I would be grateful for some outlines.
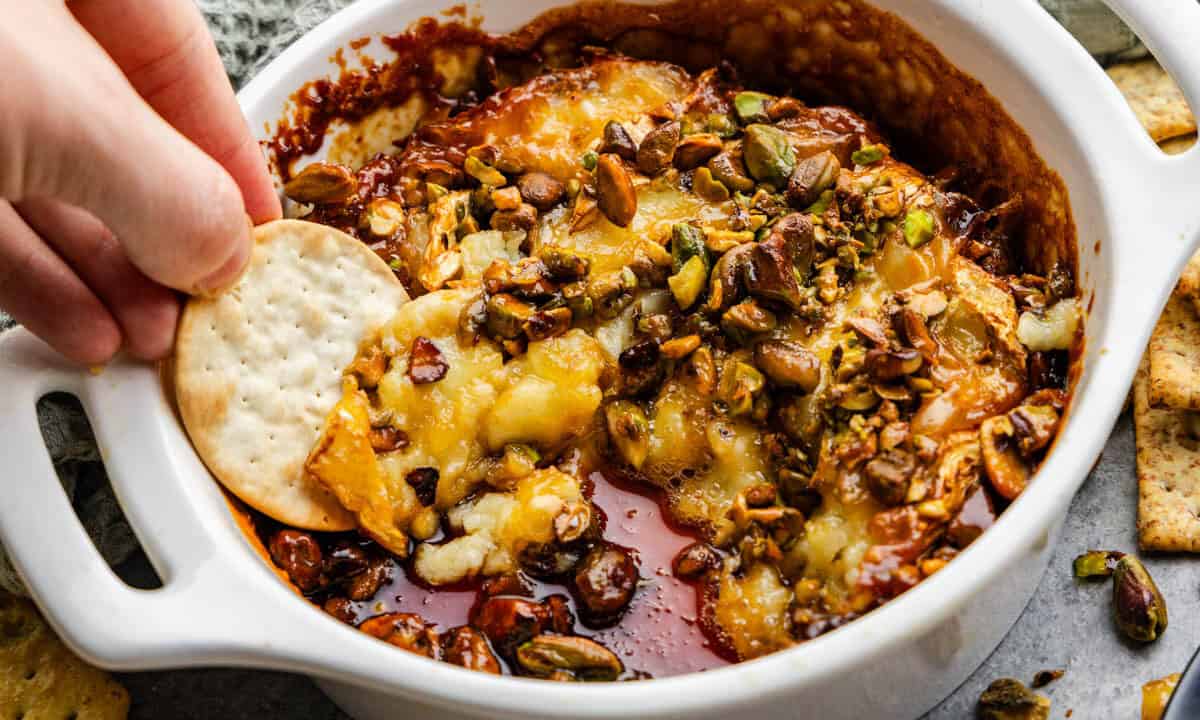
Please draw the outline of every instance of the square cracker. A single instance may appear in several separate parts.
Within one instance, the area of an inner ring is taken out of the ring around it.
[[[1149,350],[1149,399],[1152,405],[1185,410],[1200,410],[1200,318],[1183,292],[1182,285],[1173,292],[1151,335]]]
[[[1150,401],[1148,364],[1144,358],[1134,381],[1134,414],[1139,497],[1138,514],[1139,545],[1143,550],[1200,552],[1200,443],[1189,430],[1190,411],[1151,407]]]
[[[1197,140],[1197,133],[1192,133],[1161,141],[1159,145],[1163,152],[1169,155],[1176,155],[1181,154],[1192,148]]]
[[[122,720],[127,717],[130,703],[128,692],[105,672],[90,666],[73,654],[57,637],[28,600],[0,593],[0,720],[61,720],[66,717],[81,720]]]
[[[1195,313],[1200,317],[1200,251],[1190,258],[1183,271],[1178,283],[1176,292],[1182,294],[1190,303]]]
[[[1110,67],[1107,71],[1153,139],[1157,142],[1195,132],[1197,128],[1195,119],[1181,90],[1161,66],[1152,59],[1125,63]]]

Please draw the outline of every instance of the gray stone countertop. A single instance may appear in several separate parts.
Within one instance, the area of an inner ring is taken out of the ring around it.
[[[1112,624],[1109,584],[1078,584],[1071,576],[1071,560],[1084,548],[1135,550],[1136,488],[1132,423],[1127,414],[1118,422],[1101,460],[1074,501],[1055,554],[1034,598],[996,652],[958,690],[927,715],[928,720],[972,719],[977,695],[996,677],[1013,676],[1027,682],[1040,669],[1066,669],[1065,677],[1041,690],[1053,701],[1052,718],[1125,718],[1139,718],[1141,684],[1183,668],[1200,641],[1200,557],[1144,557],[1166,598],[1171,617],[1169,629],[1159,641],[1146,647],[1123,641]],[[251,720],[344,720],[348,719],[305,677],[248,670],[190,670],[120,675],[133,697],[132,720]],[[305,29],[349,0],[199,0],[236,83]],[[1126,30],[1093,0],[1041,0],[1099,56],[1126,53],[1134,44]]]

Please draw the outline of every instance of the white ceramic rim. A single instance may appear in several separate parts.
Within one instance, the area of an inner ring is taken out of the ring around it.
[[[1098,192],[1111,239],[1148,231],[1181,240],[1156,247],[1123,240],[1113,246],[1113,291],[1105,298],[1111,317],[1098,337],[1090,337],[1083,382],[1058,445],[1028,489],[999,521],[944,571],[854,623],[790,650],[726,668],[638,683],[567,685],[515,678],[498,678],[398,652],[330,618],[280,584],[243,538],[164,400],[156,372],[122,360],[97,377],[72,369],[35,338],[19,330],[0,340],[0,386],[12,391],[0,405],[0,451],[12,479],[0,511],[0,537],[54,628],[80,653],[100,665],[117,669],[146,669],[189,665],[233,665],[271,667],[327,677],[451,706],[514,717],[568,706],[575,717],[680,716],[728,708],[784,694],[797,682],[820,683],[927,632],[987,586],[1004,592],[997,570],[1031,547],[1044,543],[1100,451],[1119,410],[1149,329],[1177,271],[1198,239],[1199,220],[1184,200],[1196,191],[1200,150],[1169,159],[1157,152],[1107,79],[1069,35],[1030,0],[986,4],[973,0],[890,0],[889,7],[924,5],[979,30],[1087,145],[1106,148],[1093,159],[1092,176],[1110,179]],[[53,476],[31,409],[38,398],[55,389],[76,393],[89,411],[118,497],[165,585],[160,591],[132,591],[113,576],[81,530]],[[250,115],[282,105],[280,80],[304,67],[318,67],[309,77],[322,74],[330,38],[347,39],[347,29],[378,22],[390,8],[404,7],[406,14],[434,15],[451,3],[432,0],[361,0],[298,41],[242,90],[240,100]],[[1200,107],[1200,58],[1189,45],[1200,33],[1200,6],[1188,0],[1163,0],[1151,9],[1136,0],[1106,0],[1128,20],[1178,79],[1195,107]],[[563,3],[537,0],[522,7],[523,18]],[[1086,122],[1072,119],[1082,100],[1097,117]],[[1034,56],[1055,71],[1032,73]],[[1152,223],[1139,216],[1159,201]]]

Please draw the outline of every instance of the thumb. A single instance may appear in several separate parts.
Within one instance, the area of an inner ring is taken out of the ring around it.
[[[0,164],[0,186],[11,201],[31,197],[53,197],[91,211],[118,237],[132,263],[150,278],[166,286],[192,293],[210,293],[234,282],[248,263],[251,247],[250,225],[239,188],[228,172],[153,112],[89,35],[78,26],[62,4],[17,3],[15,32],[0,32],[0,49],[22,67],[7,80],[16,83],[15,96],[24,101],[0,114],[0,132],[0,152],[19,159],[12,174]],[[53,38],[54,53],[45,53],[43,39]]]

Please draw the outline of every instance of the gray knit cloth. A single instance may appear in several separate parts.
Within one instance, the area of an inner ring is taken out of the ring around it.
[[[137,542],[123,518],[105,477],[98,451],[78,404],[69,398],[51,397],[41,404],[41,423],[46,442],[57,471],[86,528],[107,561],[114,566],[126,561],[137,549]],[[353,0],[197,0],[212,30],[216,43],[234,86],[238,87],[289,44],[333,13],[350,4]],[[1145,52],[1131,31],[1097,0],[1040,0],[1095,55],[1103,61],[1141,56]],[[0,547],[0,588],[24,594],[23,585]],[[12,326],[12,321],[0,310],[0,333]]]

